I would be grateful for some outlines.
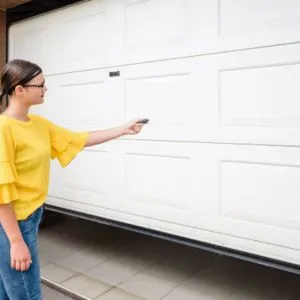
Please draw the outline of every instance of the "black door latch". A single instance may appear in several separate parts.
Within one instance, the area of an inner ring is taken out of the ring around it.
[[[120,71],[111,71],[113,72],[109,72],[109,77],[116,77],[120,76]]]

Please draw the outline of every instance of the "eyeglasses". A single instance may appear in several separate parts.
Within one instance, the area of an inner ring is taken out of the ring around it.
[[[32,87],[43,88],[43,90],[46,86],[44,82],[43,84],[38,85],[32,84],[21,85],[24,87]]]

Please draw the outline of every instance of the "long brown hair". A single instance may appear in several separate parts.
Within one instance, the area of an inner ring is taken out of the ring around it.
[[[0,101],[0,105],[1,105],[3,98],[12,95],[17,85],[24,85],[41,73],[42,73],[42,69],[37,65],[31,62],[24,60],[18,59],[14,59],[7,63],[2,70],[1,75],[1,86]]]

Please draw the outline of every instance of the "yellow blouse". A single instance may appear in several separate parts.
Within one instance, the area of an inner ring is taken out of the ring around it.
[[[24,220],[29,216],[44,203],[48,192],[50,164],[50,158],[57,158],[63,167],[67,166],[73,159],[84,147],[88,137],[88,132],[77,133],[55,125],[46,119],[40,116],[34,115],[29,115],[29,121],[25,122],[1,115],[0,118],[0,204],[12,203],[16,214],[17,220]]]

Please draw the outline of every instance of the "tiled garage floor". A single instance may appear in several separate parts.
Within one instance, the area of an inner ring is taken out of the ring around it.
[[[116,229],[82,220],[59,216],[51,219],[40,229],[40,255],[42,266],[42,275],[46,278],[67,288],[89,299],[108,300],[154,300],[158,299],[171,300],[285,300],[300,300],[300,277],[298,276],[225,257],[215,255],[210,253],[130,232]]]
[[[68,297],[63,295],[64,294],[59,293],[52,289],[46,286],[43,286],[43,294],[44,300],[70,300],[72,299]]]

